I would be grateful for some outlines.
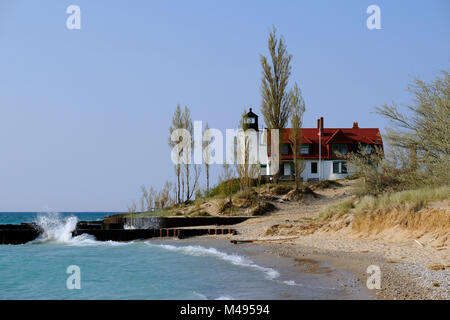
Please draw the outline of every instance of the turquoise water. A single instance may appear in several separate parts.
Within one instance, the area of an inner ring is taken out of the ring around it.
[[[0,213],[0,223],[17,223],[23,221],[34,221],[41,225],[46,232],[42,238],[23,245],[0,245],[0,299],[270,299],[329,298],[344,297],[347,293],[326,282],[324,277],[296,274],[282,274],[272,267],[260,263],[256,263],[243,255],[225,248],[215,248],[204,245],[188,244],[183,240],[161,241],[138,241],[125,243],[96,241],[92,236],[84,235],[72,237],[71,232],[74,228],[77,220],[94,220],[102,218],[106,213],[93,213],[37,214],[33,213],[9,214]],[[71,275],[66,272],[69,265],[79,266],[81,273],[81,289],[69,290],[66,285],[67,278]]]

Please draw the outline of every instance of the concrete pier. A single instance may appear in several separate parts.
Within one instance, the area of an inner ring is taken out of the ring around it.
[[[248,218],[240,217],[239,219],[215,217],[207,218],[207,220],[203,218],[163,218],[161,225],[175,225],[180,227],[137,229],[125,229],[121,221],[108,221],[112,223],[106,223],[103,221],[78,221],[75,231],[72,232],[73,236],[84,234],[88,234],[92,235],[99,241],[124,241],[141,240],[155,238],[177,238],[181,239],[195,236],[206,235],[212,235],[235,234],[237,231],[224,225],[238,223]],[[42,232],[36,224],[30,223],[23,223],[19,225],[0,225],[0,244],[24,244],[36,239]],[[206,221],[210,224],[204,225]]]

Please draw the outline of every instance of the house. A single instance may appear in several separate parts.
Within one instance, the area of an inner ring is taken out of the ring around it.
[[[378,128],[360,128],[357,122],[353,122],[352,128],[324,128],[324,119],[322,116],[317,122],[317,128],[302,128],[299,139],[300,145],[298,157],[305,161],[305,168],[301,174],[302,181],[315,180],[332,180],[341,179],[351,174],[347,168],[346,160],[340,156],[353,152],[357,152],[360,146],[369,154],[374,151],[375,146],[382,148],[383,144],[380,132]],[[271,165],[270,130],[257,128],[258,122],[257,115],[250,111],[247,115],[246,121],[250,127],[258,131],[258,137],[259,149],[264,151],[259,153],[259,161],[261,164],[261,175],[271,177],[274,171]],[[280,180],[294,180],[294,171],[293,154],[290,141],[291,128],[288,128],[280,130],[281,141],[280,154]]]

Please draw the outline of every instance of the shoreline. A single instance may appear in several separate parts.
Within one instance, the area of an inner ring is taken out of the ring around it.
[[[250,260],[258,266],[275,270],[279,273],[279,277],[274,280],[283,282],[286,286],[286,297],[276,297],[273,299],[281,299],[306,300],[311,299],[356,300],[372,300],[377,298],[351,270],[347,270],[336,266],[325,259],[319,259],[305,253],[300,259],[286,251],[280,252],[273,245],[248,243],[236,245],[231,244],[229,240],[226,236],[200,236],[182,240],[174,239],[167,239],[149,240],[153,243],[180,246],[200,246],[208,248],[211,247],[229,254],[236,254]]]
[[[230,244],[231,236],[201,236],[180,241],[184,245],[194,244],[213,247],[218,244],[222,247],[227,246],[243,252],[251,259],[258,260],[258,255],[262,252],[265,257],[258,262],[268,263],[274,268],[279,268],[281,272],[286,271],[323,276],[329,276],[330,266],[336,274],[341,272],[348,273],[336,283],[359,293],[358,297],[351,297],[355,299],[398,300],[449,300],[448,294],[445,290],[449,283],[445,283],[438,287],[428,287],[428,282],[422,278],[427,277],[426,273],[432,273],[426,267],[418,263],[414,264],[387,260],[385,256],[371,252],[354,252],[316,248],[303,246],[290,242],[273,242],[267,243],[257,242],[237,244]],[[366,283],[370,275],[367,271],[369,265],[379,266],[381,271],[381,289],[368,289]],[[446,279],[449,272],[447,271],[441,278]],[[338,301],[347,297],[336,297]]]

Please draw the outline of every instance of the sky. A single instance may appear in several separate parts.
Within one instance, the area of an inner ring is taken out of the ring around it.
[[[324,117],[325,127],[350,127],[355,120],[362,127],[385,128],[388,123],[374,112],[375,107],[393,101],[404,106],[412,101],[406,90],[408,84],[415,76],[428,81],[450,66],[450,1],[381,1],[377,0],[315,1],[272,1],[250,0],[205,1],[43,0],[38,1],[0,0],[0,211],[122,211],[140,196],[140,186],[161,188],[166,180],[175,181],[168,143],[168,127],[177,104],[190,107],[192,118],[217,129],[236,128],[244,108],[251,108],[260,115],[260,54],[267,54],[267,38],[273,24],[286,41],[288,52],[293,55],[291,83],[298,82],[306,103],[304,127],[315,127],[317,117]],[[369,30],[366,25],[368,5],[377,4],[381,11],[381,30]],[[78,5],[81,10],[81,30],[69,30],[66,25],[68,5]],[[213,185],[219,168],[214,168]],[[200,184],[206,185],[204,174]]]

